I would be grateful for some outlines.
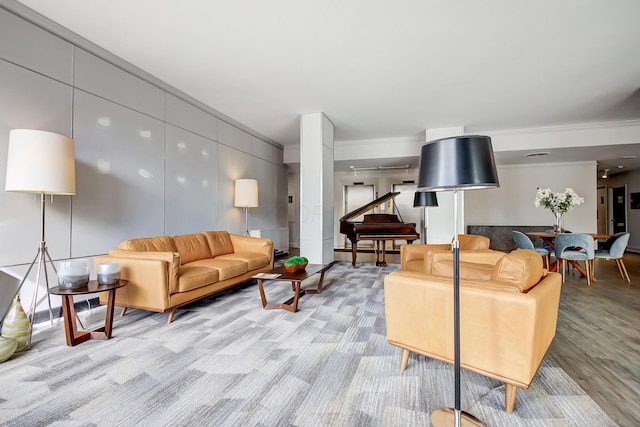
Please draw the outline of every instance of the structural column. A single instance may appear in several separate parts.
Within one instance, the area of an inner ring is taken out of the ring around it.
[[[300,255],[308,258],[310,263],[321,264],[327,264],[334,260],[334,173],[334,126],[323,113],[310,113],[300,115]]]
[[[437,192],[438,202],[438,207],[425,210],[425,226],[428,230],[427,239],[427,243],[450,243],[453,237],[454,223],[454,206],[453,191]],[[426,142],[449,137],[464,135],[465,131],[463,125],[458,127],[426,129]],[[458,231],[463,234],[466,232],[464,225],[464,191],[459,192],[458,209]]]

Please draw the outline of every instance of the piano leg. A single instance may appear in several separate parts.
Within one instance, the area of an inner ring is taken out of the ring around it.
[[[376,242],[376,266],[385,266],[387,265],[386,261],[385,244],[387,242],[378,240]],[[380,259],[380,252],[382,256],[382,259]]]
[[[357,248],[357,243],[352,241],[352,265],[354,268],[356,264]]]

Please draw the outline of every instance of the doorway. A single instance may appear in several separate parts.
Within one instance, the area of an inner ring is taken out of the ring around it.
[[[608,234],[608,229],[607,225],[608,223],[608,214],[607,210],[608,204],[608,192],[606,186],[601,186],[597,188],[597,234]]]
[[[626,185],[621,187],[615,187],[611,189],[611,234],[615,234],[619,232],[627,232],[626,205]]]

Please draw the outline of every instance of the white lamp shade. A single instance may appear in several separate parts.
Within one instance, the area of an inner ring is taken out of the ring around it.
[[[258,184],[257,180],[253,179],[236,179],[235,182],[235,196],[234,207],[258,207]]]
[[[67,195],[74,195],[76,191],[75,170],[74,140],[65,136],[45,131],[21,129],[14,129],[10,131],[7,164],[6,183],[5,190],[15,192],[37,193]]]

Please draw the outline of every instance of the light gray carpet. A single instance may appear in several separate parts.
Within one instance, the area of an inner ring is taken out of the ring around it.
[[[395,264],[384,268],[362,263],[353,269],[349,263],[337,263],[325,276],[325,292],[301,297],[298,313],[262,309],[256,284],[204,300],[180,310],[172,324],[166,325],[167,315],[134,310],[114,320],[114,337],[108,341],[89,341],[72,348],[65,345],[63,324],[41,326],[35,334],[33,348],[0,364],[0,425],[9,426],[303,426],[428,426],[432,410],[453,405],[453,369],[447,364],[412,355],[407,371],[400,372],[400,350],[386,342],[383,291],[383,277],[399,267]],[[499,382],[465,371],[462,377],[462,407],[491,426],[612,426],[616,425],[561,368],[547,358],[529,390],[519,391],[514,414],[504,412],[504,389]],[[292,295],[290,284],[270,283],[266,288],[268,302],[282,302]],[[97,328],[104,319],[104,306],[80,315],[85,323]],[[316,286],[317,277],[302,283],[304,287]]]

